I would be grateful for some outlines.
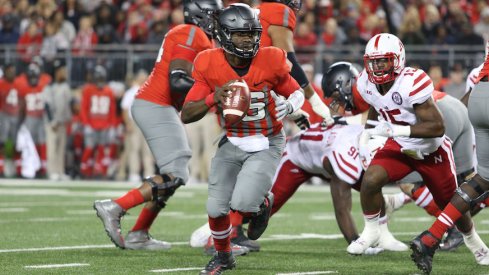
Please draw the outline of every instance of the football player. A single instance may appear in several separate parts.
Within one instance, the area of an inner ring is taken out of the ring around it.
[[[422,233],[413,240],[411,244],[412,253],[411,257],[418,267],[418,268],[429,274],[432,268],[432,259],[443,235],[449,228],[456,224],[458,229],[462,232],[465,243],[474,254],[476,258],[476,262],[481,265],[489,265],[489,250],[475,231],[473,224],[469,227],[468,232],[462,231],[459,226],[460,220],[466,217],[468,211],[484,200],[489,196],[489,157],[488,136],[489,128],[488,119],[489,115],[487,112],[489,104],[489,99],[487,91],[489,88],[489,58],[486,54],[486,59],[478,76],[475,80],[473,89],[469,91],[468,108],[469,117],[475,131],[477,156],[477,173],[475,176],[461,184],[457,189],[451,200],[430,228]]]
[[[296,58],[294,46],[293,35],[296,25],[296,14],[300,11],[302,4],[302,0],[263,0],[261,4],[256,8],[259,10],[259,19],[263,29],[262,38],[260,42],[260,46],[274,46],[282,49],[286,51],[288,61],[293,65],[290,73],[294,79],[298,82],[303,89],[306,97],[311,106],[313,111],[322,117],[328,125],[334,124],[334,120],[332,119],[330,110],[313,88],[309,82],[304,71]]]
[[[350,244],[346,251],[351,254],[361,254],[380,238],[380,231],[378,220],[381,214],[382,204],[382,187],[389,182],[400,180],[413,171],[420,173],[424,181],[431,192],[436,203],[440,206],[447,205],[457,185],[456,180],[456,174],[450,140],[444,135],[445,129],[442,116],[434,103],[432,96],[433,90],[432,81],[426,73],[419,69],[405,67],[405,50],[401,41],[394,35],[387,33],[380,33],[371,38],[367,44],[364,57],[365,70],[361,73],[357,81],[357,88],[364,100],[371,105],[368,118],[375,121],[380,115],[380,122],[375,128],[365,129],[360,138],[360,154],[364,157],[368,157],[366,150],[361,148],[367,139],[373,135],[385,136],[389,138],[383,148],[378,151],[367,170],[362,181],[361,194],[361,201],[365,222],[365,227],[359,238]],[[464,234],[473,235],[472,220],[468,214],[457,221],[457,228]],[[465,242],[477,258],[477,250],[486,245],[481,242],[476,244]]]
[[[84,138],[84,148],[81,161],[81,167],[80,171],[82,176],[86,178],[90,178],[95,175],[102,177],[106,176],[107,166],[104,161],[106,148],[108,150],[110,128],[114,125],[116,117],[116,104],[114,94],[112,90],[107,84],[107,71],[103,66],[98,65],[94,68],[93,77],[94,83],[87,84],[83,87],[82,92],[80,115],[83,126]],[[96,152],[96,160],[94,161],[93,157]]]
[[[304,101],[304,95],[298,83],[289,74],[290,68],[287,62],[285,51],[274,47],[259,47],[262,28],[255,11],[245,4],[234,4],[223,10],[218,16],[216,30],[217,38],[221,45],[220,49],[207,50],[198,55],[195,62],[193,75],[195,79],[195,83],[186,98],[181,116],[184,123],[189,123],[199,120],[216,104],[219,110],[228,96],[229,83],[239,79],[246,81],[251,93],[251,104],[247,115],[235,125],[225,125],[226,134],[220,141],[216,154],[212,161],[209,182],[207,208],[211,232],[217,252],[200,274],[219,274],[224,270],[235,268],[235,259],[231,253],[230,244],[231,225],[229,214],[230,210],[238,211],[245,217],[249,217],[248,237],[253,240],[258,239],[266,229],[273,203],[273,194],[269,193],[273,176],[279,162],[285,143],[285,138],[281,120],[301,107]],[[288,99],[279,98],[274,92],[278,93]]]
[[[15,83],[16,73],[15,65],[11,63],[3,66],[4,75],[0,80],[0,105],[2,129],[0,132],[0,175],[3,176],[4,172],[5,142],[9,140],[15,143],[18,130],[23,119],[21,114],[25,112],[25,108],[24,99],[19,92],[18,88]],[[15,150],[14,159],[17,171],[20,171],[21,166],[20,163],[20,153]]]
[[[170,243],[154,239],[147,233],[158,214],[179,186],[185,184],[189,177],[188,164],[191,154],[184,128],[178,113],[181,109],[186,95],[194,83],[191,73],[194,60],[197,54],[204,50],[212,48],[213,20],[213,14],[223,6],[221,0],[183,0],[185,23],[172,28],[165,36],[160,49],[152,72],[137,94],[131,110],[134,120],[142,132],[156,161],[160,174],[147,177],[139,188],[130,191],[118,199],[113,200],[95,201],[94,206],[104,225],[105,229],[113,243],[119,248],[160,250],[169,249]],[[134,226],[124,239],[121,234],[120,219],[129,209],[146,202]]]
[[[34,142],[41,161],[41,168],[38,172],[38,176],[45,176],[46,172],[46,160],[47,156],[46,145],[46,138],[45,127],[43,118],[44,114],[44,101],[42,93],[44,87],[51,82],[51,77],[42,77],[42,71],[40,66],[36,63],[32,62],[28,66],[25,73],[21,75],[15,80],[19,92],[25,101],[25,118],[24,122],[31,135]]]

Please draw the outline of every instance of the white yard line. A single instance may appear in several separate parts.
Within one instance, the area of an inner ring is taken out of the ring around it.
[[[275,275],[310,275],[327,274],[336,274],[339,272],[335,271],[314,271],[310,272],[305,272],[287,273],[278,273]]]
[[[38,265],[24,266],[24,268],[31,269],[43,269],[54,268],[73,267],[90,266],[90,264],[86,263],[70,263],[68,264],[56,264],[42,265]]]
[[[70,246],[54,247],[32,248],[8,249],[1,249],[0,253],[32,252],[45,251],[72,250],[94,249],[107,248],[115,248],[115,246],[111,244],[107,244],[103,245],[90,245]],[[338,239],[342,239],[344,235],[338,234],[324,234],[306,233],[302,233],[299,235],[272,235],[266,238],[260,238],[260,241],[281,241],[292,240],[315,239],[325,239],[329,240]],[[422,232],[393,232],[394,235],[399,236],[416,236]],[[175,246],[186,245],[190,246],[188,241],[184,241],[182,242],[172,242],[171,244]],[[489,230],[479,230],[478,232],[480,235],[485,234],[489,234]]]
[[[191,267],[189,268],[183,268],[165,269],[161,269],[151,270],[148,272],[161,273],[168,273],[172,272],[187,271],[201,270],[203,268],[201,267]]]
[[[29,210],[26,208],[0,208],[0,213],[15,213],[26,212]]]

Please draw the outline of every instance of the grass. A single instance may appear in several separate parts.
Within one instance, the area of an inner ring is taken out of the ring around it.
[[[112,246],[92,208],[93,200],[120,196],[131,188],[128,184],[100,182],[76,182],[54,183],[47,181],[23,181],[5,180],[0,182],[0,274],[151,274],[151,270],[182,268],[194,268],[195,270],[164,273],[169,274],[199,274],[197,269],[205,266],[209,259],[200,248],[192,248],[187,244],[192,232],[206,221],[205,205],[206,199],[206,189],[204,185],[182,187],[175,195],[156,221],[151,230],[153,237],[175,243],[170,251],[137,251],[121,250]],[[340,232],[335,221],[330,194],[326,186],[303,186],[272,220],[261,242],[263,251],[238,258],[238,268],[225,274],[267,274],[313,272],[330,271],[336,274],[415,274],[419,273],[410,259],[409,252],[385,253],[375,256],[349,256],[346,252],[346,242],[341,238],[333,238]],[[489,274],[489,267],[478,266],[469,250],[463,246],[454,252],[436,254],[432,274]],[[433,220],[414,205],[408,205],[395,214],[389,226],[396,237],[407,243],[417,234],[429,227]],[[484,242],[489,243],[489,210],[481,212],[474,220]],[[123,220],[123,231],[127,232],[133,225],[141,208],[134,208]],[[359,231],[363,228],[359,196],[355,192],[353,210]],[[25,266],[73,263],[85,264],[85,266],[36,269]],[[16,249],[65,247],[90,246],[86,248],[58,250],[12,251]],[[292,240],[284,240],[287,236]]]

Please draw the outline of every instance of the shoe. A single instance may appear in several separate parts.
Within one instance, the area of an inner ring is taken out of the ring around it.
[[[250,251],[248,248],[240,245],[234,244],[236,243],[231,242],[231,250],[233,255],[236,256],[242,256],[247,255]],[[216,252],[213,239],[212,236],[210,236],[205,246],[204,247],[204,253],[211,256],[215,254]]]
[[[260,211],[250,218],[250,220],[247,232],[248,238],[252,240],[256,240],[263,234],[267,227],[271,212],[274,200],[274,195],[270,191],[262,205],[260,207]]]
[[[248,248],[250,252],[258,252],[260,249],[260,245],[258,242],[251,240],[247,237],[246,237],[244,233],[243,228],[240,224],[239,226],[233,226],[231,232],[231,242],[238,245]]]
[[[207,243],[210,236],[211,238],[211,231],[208,223],[206,223],[200,227],[193,232],[190,239],[190,246],[193,247],[204,247]]]
[[[99,200],[94,202],[93,207],[96,211],[97,215],[102,221],[106,232],[109,237],[114,244],[118,247],[124,249],[124,240],[121,234],[121,230],[120,221],[121,217],[126,213],[119,205],[111,200]]]
[[[377,247],[382,248],[387,251],[401,252],[402,251],[408,251],[408,246],[402,242],[396,239],[395,238],[389,231],[386,235],[386,233],[382,233],[380,236]]]
[[[375,247],[379,240],[380,236],[380,230],[379,226],[373,228],[367,227],[365,227],[359,238],[352,242],[347,248],[347,252],[350,254],[355,255],[359,255],[364,254],[365,251],[370,247]]]
[[[219,252],[214,255],[206,266],[200,273],[200,275],[218,275],[222,274],[225,270],[229,270],[234,269],[236,265],[236,261],[232,253],[228,252]]]
[[[447,235],[443,241],[441,243],[439,249],[441,251],[452,251],[456,250],[459,246],[463,244],[463,237],[461,233],[454,227],[453,227],[448,230]]]
[[[419,235],[411,242],[410,247],[412,251],[411,258],[414,261],[418,268],[426,274],[430,274],[432,267],[433,256],[434,256],[436,250],[439,246],[440,241],[435,237],[428,231],[425,231]]]
[[[477,264],[482,265],[489,265],[489,250],[488,248],[480,238],[480,237],[474,229],[472,227],[472,231],[468,234],[462,234],[464,241],[464,242],[467,247],[473,254],[476,260]]]
[[[385,203],[385,208],[386,214],[387,216],[391,216],[393,212],[394,212],[403,207],[404,205],[404,200],[401,200],[399,194],[387,194],[383,195]]]
[[[151,237],[151,235],[145,230],[139,230],[137,231],[130,231],[127,235],[124,241],[125,247],[126,249],[139,250],[167,250],[171,248],[171,244],[167,242],[157,240]]]
[[[386,222],[382,224],[380,224],[380,235],[378,243],[378,247],[388,251],[393,251],[397,252],[406,251],[409,249],[407,245],[400,241],[396,239],[395,238],[389,230]]]

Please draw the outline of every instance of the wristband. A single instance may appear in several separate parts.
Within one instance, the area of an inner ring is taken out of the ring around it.
[[[408,125],[406,126],[392,125],[393,135],[394,136],[398,136],[409,137],[411,133],[411,126]]]
[[[215,104],[216,106],[216,103],[214,99],[214,93],[210,93],[210,94],[206,96],[205,100],[205,104],[210,108],[212,108]]]

